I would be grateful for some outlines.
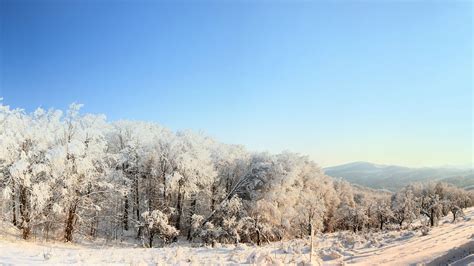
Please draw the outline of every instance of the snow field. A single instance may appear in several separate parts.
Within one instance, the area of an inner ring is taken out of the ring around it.
[[[226,265],[255,264],[260,265],[309,264],[309,243],[308,239],[273,243],[259,247],[242,244],[234,245],[223,245],[217,244],[215,248],[207,247],[192,247],[196,244],[182,242],[173,244],[163,248],[109,247],[98,244],[67,244],[58,242],[52,243],[25,241],[12,230],[4,230],[0,236],[0,263],[6,265],[60,265],[64,264],[79,265],[109,264],[114,265]],[[363,234],[355,234],[348,231],[316,236],[312,265],[400,265],[421,264],[436,265],[450,263],[454,265],[468,265],[473,263],[474,257],[474,207],[465,211],[466,217],[455,223],[451,223],[449,216],[444,218],[439,226],[431,229],[428,235],[423,236],[421,230],[403,231],[370,232]]]

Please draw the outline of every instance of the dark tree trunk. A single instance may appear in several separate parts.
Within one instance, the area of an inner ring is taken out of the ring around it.
[[[14,226],[15,226],[19,225],[17,224],[16,209],[16,205],[15,192],[13,192],[12,195],[11,194],[12,206],[12,222]],[[15,187],[14,186],[14,182],[13,184],[13,191],[14,191]]]
[[[28,239],[31,232],[30,221],[30,214],[29,193],[27,189],[27,188],[22,185],[20,187],[20,213],[22,221],[21,220],[22,235],[23,239]]]
[[[135,181],[135,186],[134,184],[135,190],[135,197],[136,213],[136,218],[138,222],[140,219],[140,210],[139,206],[140,206],[138,183],[138,177]]]
[[[138,175],[136,175],[134,180],[135,200],[136,216],[136,220],[138,223],[141,219],[140,218],[140,209],[139,190],[139,184]],[[137,235],[137,239],[139,239],[141,237],[142,233],[142,226],[139,226],[138,229]]]
[[[183,211],[182,200],[182,182],[180,179],[178,186],[178,191],[177,206],[177,210],[178,214],[176,222],[176,226],[175,226],[177,230],[179,230],[181,229],[180,225],[181,223],[181,219]]]
[[[75,203],[69,208],[68,212],[67,221],[66,219],[65,237],[65,241],[68,242],[72,242],[73,238],[74,224],[75,219],[76,211],[77,204]]]
[[[167,203],[166,199],[167,195],[166,186],[166,176],[164,173],[162,177],[163,183],[163,202],[166,206],[166,201]]]
[[[214,211],[215,207],[215,196],[216,192],[215,194],[217,188],[215,187],[218,187],[214,184],[213,186],[212,184],[211,193],[211,212]]]
[[[128,231],[129,227],[128,223],[128,219],[129,203],[128,196],[125,196],[124,207],[124,211],[122,219],[123,223],[123,227],[125,231]]]
[[[153,246],[154,235],[154,231],[151,229],[149,229],[150,233],[149,231],[149,248],[152,248]]]
[[[435,223],[435,219],[434,210],[432,207],[431,212],[430,219],[430,223],[431,227],[433,227]]]
[[[259,219],[255,220],[255,225],[257,236],[257,245],[260,246],[261,246],[261,233],[259,229],[258,222],[258,220]]]
[[[195,195],[194,198],[191,204],[191,210],[190,217],[191,217],[195,214],[196,210],[196,205],[197,201]],[[189,241],[193,240],[192,239],[192,234],[191,229],[192,219],[190,219],[189,226],[190,230],[189,228],[187,239]]]

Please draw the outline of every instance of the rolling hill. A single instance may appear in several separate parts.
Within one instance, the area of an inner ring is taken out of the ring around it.
[[[392,165],[383,165],[366,162],[355,162],[337,166],[324,168],[325,173],[330,176],[337,178],[342,178],[352,183],[378,189],[387,189],[393,191],[413,182],[442,181],[449,183],[462,188],[471,189],[474,187],[474,176],[472,168],[454,168],[446,167],[434,168],[428,167],[418,168],[414,168]]]

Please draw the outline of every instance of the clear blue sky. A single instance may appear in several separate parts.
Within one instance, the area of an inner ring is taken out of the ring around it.
[[[275,1],[176,1],[54,1],[18,1],[0,0],[0,95],[7,105],[32,110],[39,106],[65,109],[70,102],[84,103],[84,112],[105,113],[110,120],[125,119],[156,121],[176,130],[188,128],[202,130],[224,142],[243,144],[252,150],[266,150],[277,152],[287,149],[309,155],[323,166],[359,160],[413,166],[455,164],[470,164],[473,160],[473,78],[473,26],[472,22],[473,4],[469,1],[357,1],[311,2]]]

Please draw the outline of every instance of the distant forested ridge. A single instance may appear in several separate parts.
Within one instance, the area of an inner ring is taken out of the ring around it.
[[[412,168],[390,165],[381,165],[365,162],[356,162],[332,167],[328,167],[323,169],[326,174],[333,177],[340,177],[352,183],[374,188],[395,191],[413,182],[423,182],[436,181],[445,182],[461,188],[468,188],[474,186],[474,176],[473,169],[468,167],[462,168],[446,167],[432,168],[428,167],[418,168]]]

